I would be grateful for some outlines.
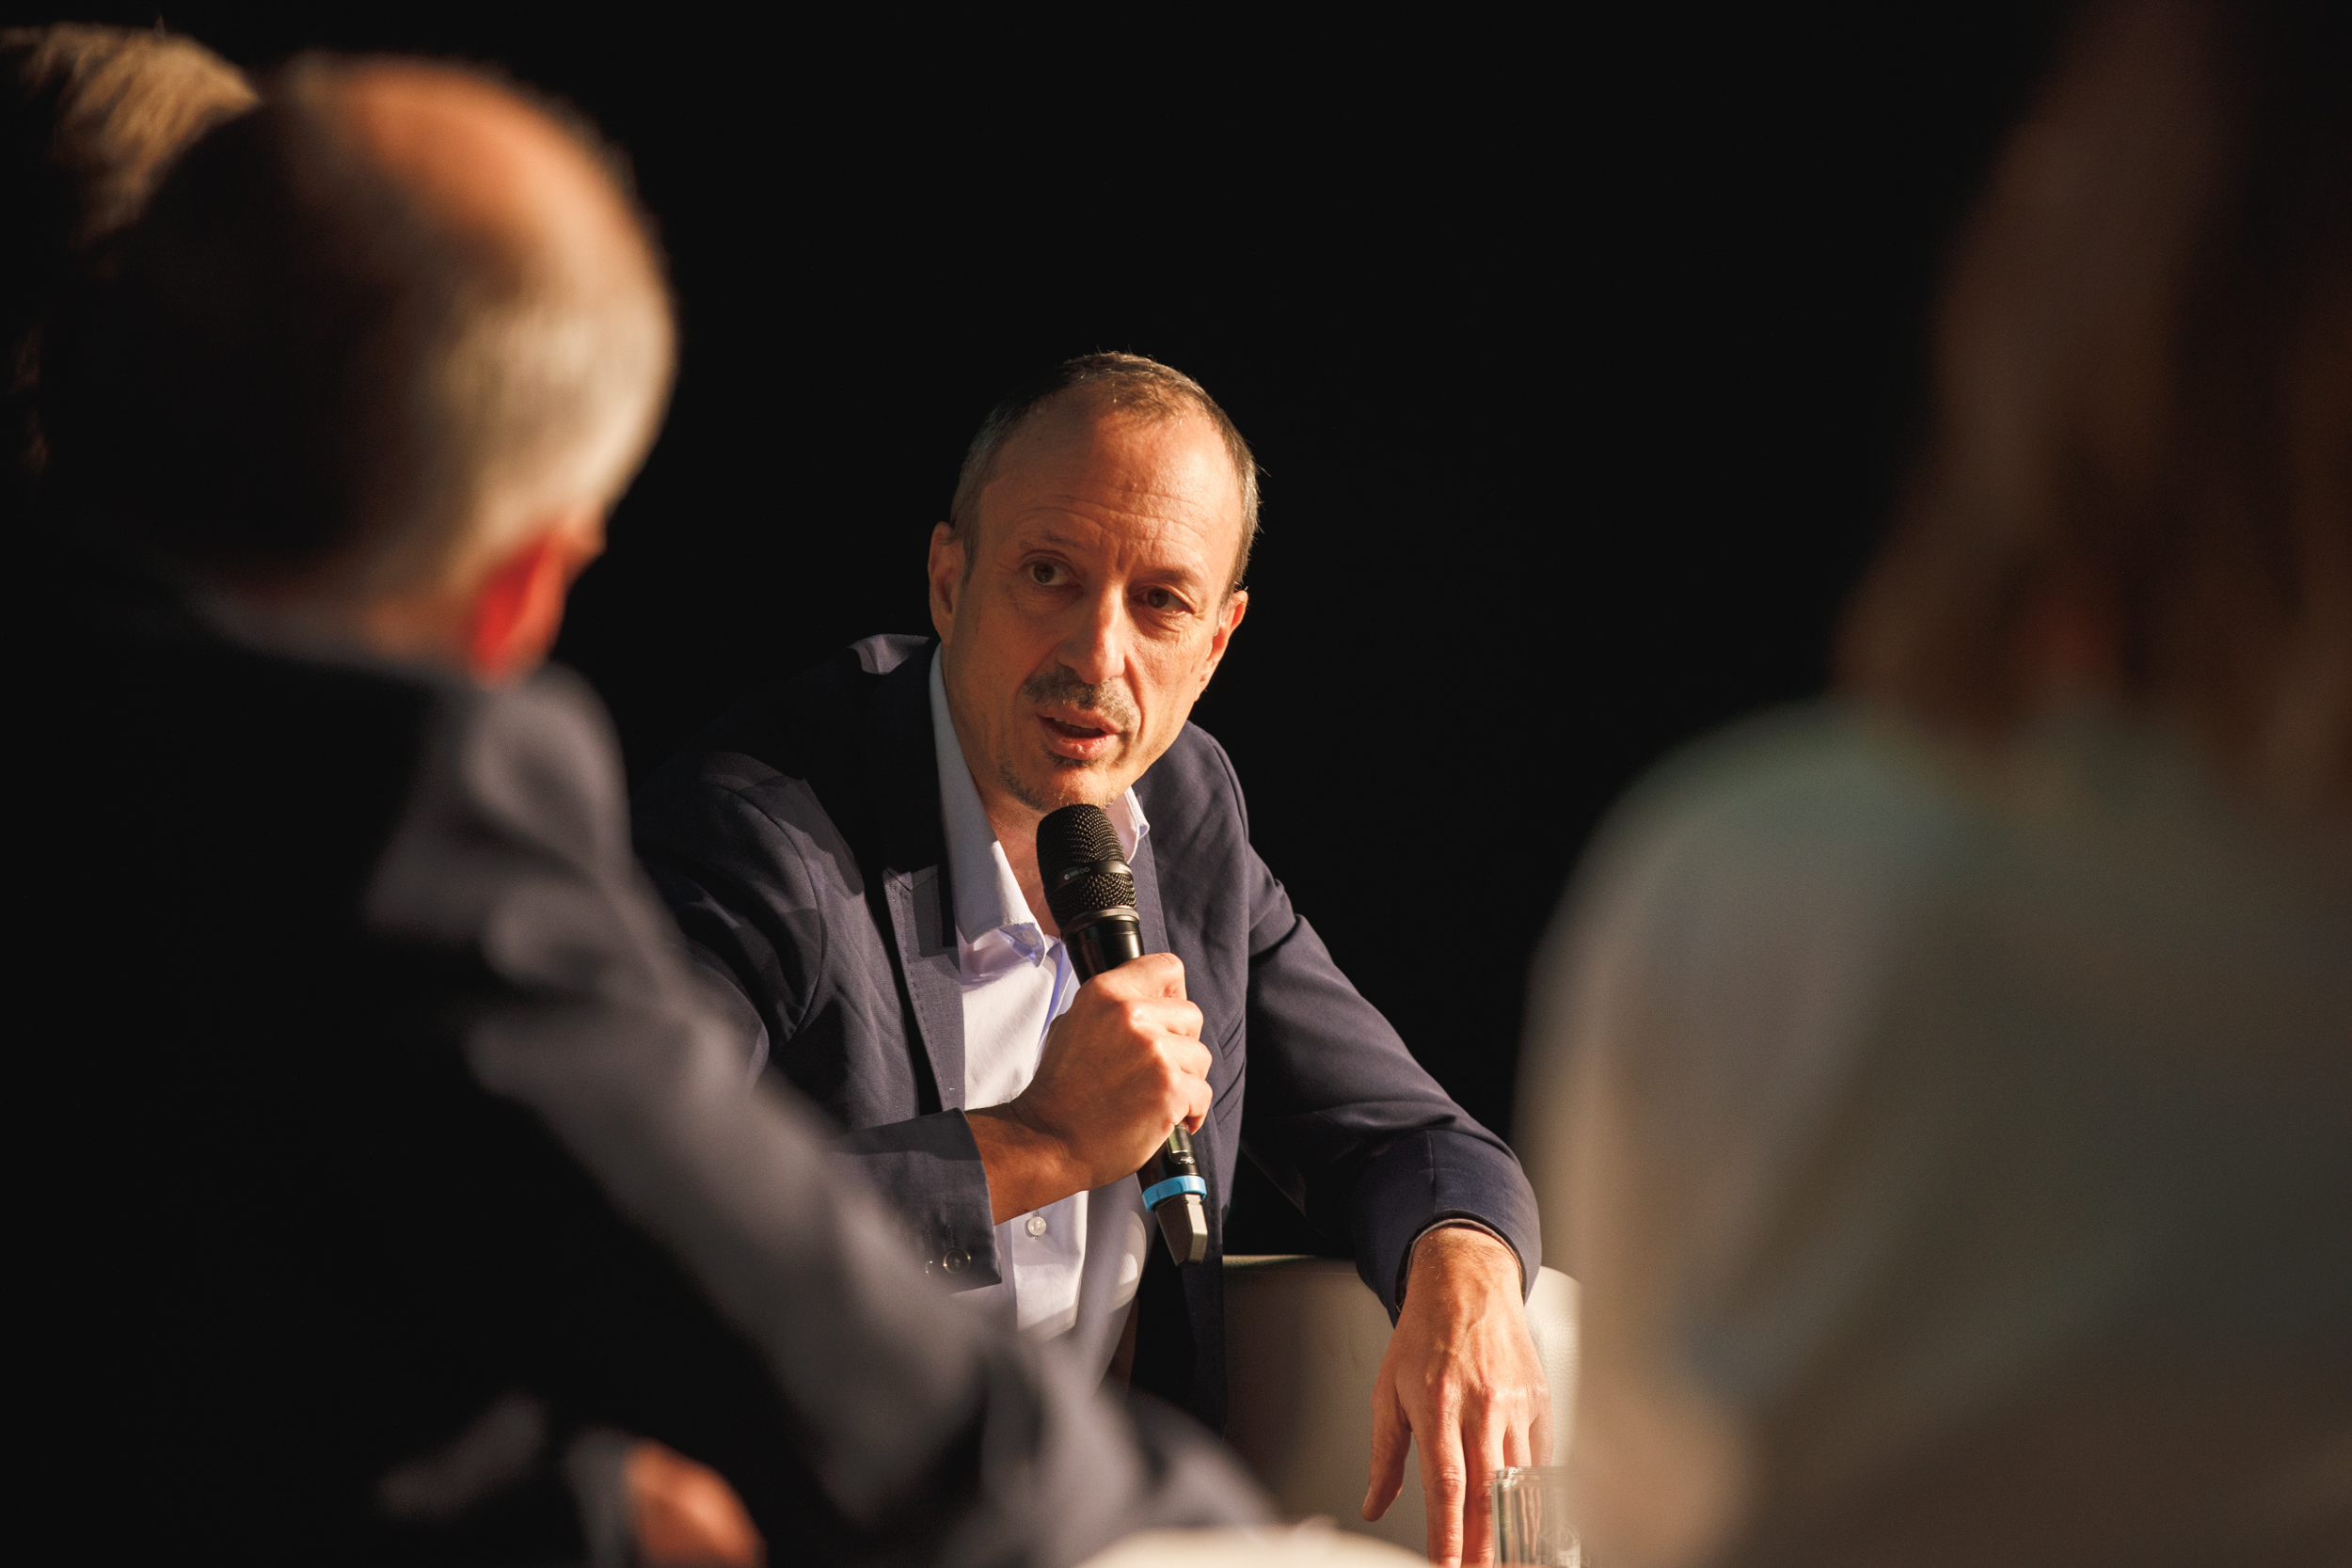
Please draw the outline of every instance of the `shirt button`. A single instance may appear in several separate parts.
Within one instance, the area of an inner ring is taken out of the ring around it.
[[[970,1263],[970,1256],[964,1249],[949,1249],[941,1259],[940,1266],[947,1274],[954,1275],[961,1273]]]
[[[1043,1214],[1032,1214],[1026,1221],[1025,1228],[1028,1235],[1034,1238],[1042,1236],[1048,1228],[1048,1223]]]

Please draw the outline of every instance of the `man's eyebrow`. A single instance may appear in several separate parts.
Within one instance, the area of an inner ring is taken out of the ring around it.
[[[1007,548],[1021,549],[1047,546],[1076,552],[1086,549],[1089,545],[1063,531],[1057,523],[1046,518],[1017,522],[1006,534]],[[1207,581],[1216,575],[1205,566],[1205,559],[1141,572],[1136,575],[1168,577],[1186,581]]]

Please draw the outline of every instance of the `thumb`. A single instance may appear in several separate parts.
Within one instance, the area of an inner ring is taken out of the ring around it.
[[[1145,961],[1151,965],[1150,978],[1161,996],[1176,1000],[1188,1000],[1184,968],[1181,958],[1172,953],[1146,955]]]

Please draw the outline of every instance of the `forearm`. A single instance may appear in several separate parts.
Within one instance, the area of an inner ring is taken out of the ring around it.
[[[984,1170],[993,1224],[1042,1208],[1089,1187],[1089,1182],[1061,1140],[1028,1124],[1009,1103],[971,1112],[966,1118]]]
[[[1465,1113],[1414,1059],[1388,1021],[1347,981],[1311,928],[1267,875],[1252,939],[1248,1023],[1250,1063],[1244,1140],[1251,1154],[1327,1233],[1347,1237],[1364,1280],[1394,1312],[1413,1242],[1435,1224],[1463,1218],[1487,1227],[1512,1246],[1531,1282],[1541,1259],[1533,1195],[1508,1146]]]

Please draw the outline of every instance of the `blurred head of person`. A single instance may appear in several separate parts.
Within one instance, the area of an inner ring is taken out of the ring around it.
[[[2010,140],[1958,253],[1938,320],[1934,437],[1917,470],[1901,524],[1853,603],[1840,652],[1845,683],[1947,728],[1997,738],[2049,706],[2092,697],[2179,732],[2249,794],[2293,811],[2352,808],[2352,7],[2317,0],[2135,0],[2090,8],[2036,107]]]
[[[39,371],[40,325],[68,281],[87,268],[105,242],[135,218],[170,161],[206,130],[254,104],[255,93],[240,72],[193,41],[156,31],[64,24],[0,30],[0,100],[5,105],[6,128],[0,135],[0,205],[9,215],[0,233],[0,340],[7,360],[8,487],[12,493],[40,468],[44,451],[32,404]]]
[[[381,657],[502,681],[533,667],[552,642],[570,581],[602,548],[604,517],[646,452],[666,400],[674,356],[674,325],[660,257],[614,158],[573,118],[474,71],[413,62],[302,57],[269,83],[258,108],[206,134],[167,176],[106,277],[56,317],[40,401],[53,452],[45,483],[61,520],[290,635]]]

